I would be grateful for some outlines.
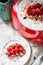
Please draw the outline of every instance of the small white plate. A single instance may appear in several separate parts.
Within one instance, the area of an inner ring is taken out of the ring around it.
[[[30,59],[31,55],[31,48],[29,43],[23,38],[19,39],[20,38],[16,39],[18,37],[15,37],[15,40],[10,41],[4,45],[0,44],[0,59],[1,65],[22,65],[26,64],[29,59]],[[26,52],[24,56],[22,57],[17,57],[9,58],[4,54],[5,52],[5,48],[12,44],[15,43],[13,44],[18,43],[20,44],[25,48]]]

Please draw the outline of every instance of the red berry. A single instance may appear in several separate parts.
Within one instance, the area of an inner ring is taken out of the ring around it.
[[[19,53],[19,49],[17,47],[13,50],[15,50],[15,53]]]
[[[12,49],[12,45],[8,47],[10,48],[11,49]]]
[[[18,48],[20,48],[22,46],[19,44],[14,45]]]
[[[24,50],[23,46],[22,48],[21,46],[19,49],[19,52],[23,52]]]
[[[15,47],[15,45],[12,45],[12,49],[16,48]]]
[[[12,54],[9,52],[7,52],[6,55],[8,55],[10,57]]]
[[[41,6],[41,4],[37,3],[35,4],[35,8],[40,8]]]
[[[28,15],[30,15],[31,7],[30,5],[27,9],[27,11],[26,11]]]
[[[43,7],[41,9],[43,12]]]
[[[11,49],[8,47],[7,50],[9,53]]]
[[[40,9],[38,9],[37,12],[38,15],[42,15],[43,13],[43,11]]]
[[[15,53],[14,49],[13,49],[9,52],[13,55],[15,54]]]
[[[37,9],[36,10],[37,15],[39,15],[39,11],[40,9],[39,8]]]
[[[36,15],[36,9],[32,9],[32,15]]]
[[[31,9],[35,9],[35,6],[33,5],[32,4]]]
[[[43,13],[43,11],[41,9],[39,12],[39,15],[42,15]]]

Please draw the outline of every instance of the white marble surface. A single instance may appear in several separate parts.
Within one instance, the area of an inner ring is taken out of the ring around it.
[[[14,36],[17,35],[17,37],[21,37],[21,35],[15,30],[14,30],[12,25],[11,22],[4,23],[3,20],[2,22],[0,18],[0,44],[2,44],[6,43],[11,40],[14,40]],[[30,59],[30,61],[27,61],[29,62],[25,65],[32,65],[33,61],[34,63],[35,57],[36,59],[39,55],[43,54],[43,46],[30,42],[32,41],[27,40],[31,46],[32,48],[32,55]],[[2,65],[1,63],[0,65]],[[3,40],[4,40],[4,41],[3,42]],[[4,65],[4,64],[3,63],[3,65]],[[43,64],[42,63],[42,65],[43,65]]]

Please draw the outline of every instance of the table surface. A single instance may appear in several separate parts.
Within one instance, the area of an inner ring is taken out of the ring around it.
[[[22,36],[13,28],[11,21],[5,21],[4,23],[0,18],[0,43],[2,43],[4,38],[5,40],[4,42],[8,42],[6,40],[13,40],[13,36],[16,35],[19,37]],[[32,42],[31,41],[27,40],[30,44],[32,48],[32,55],[29,62],[26,65],[32,65],[33,62],[34,62],[37,57],[40,55],[43,54],[43,46]],[[8,31],[10,32],[8,33]],[[7,31],[7,34],[6,31]],[[6,35],[8,35],[6,36]],[[10,30],[10,31],[9,30]],[[10,34],[9,33],[10,33]],[[11,36],[12,35],[12,36]]]

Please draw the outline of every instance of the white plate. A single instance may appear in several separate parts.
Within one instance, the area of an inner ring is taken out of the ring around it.
[[[3,45],[4,44],[0,44],[0,63],[1,63],[0,65],[2,65],[2,64],[5,65],[24,65],[26,63],[28,63],[26,62],[30,59],[31,53],[31,48],[29,43],[23,38],[20,39],[18,38],[16,36],[14,41],[10,41],[7,43]],[[22,57],[18,57],[10,58],[10,59],[4,54],[5,52],[5,48],[13,43],[15,44],[15,42],[19,43],[20,44],[25,48],[26,52],[24,56]]]

